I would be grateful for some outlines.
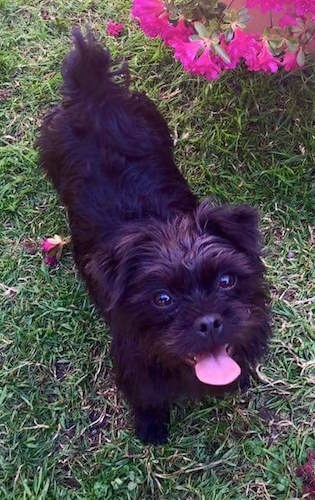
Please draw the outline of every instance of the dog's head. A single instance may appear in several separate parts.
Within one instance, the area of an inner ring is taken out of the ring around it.
[[[142,222],[127,225],[127,229],[119,236],[110,251],[105,247],[95,254],[87,265],[87,270],[104,301],[115,334],[133,340],[144,358],[148,360],[157,359],[168,368],[182,363],[194,366],[197,378],[203,382],[212,385],[226,385],[236,379],[243,368],[260,357],[266,345],[269,332],[266,284],[264,278],[264,267],[261,261],[257,212],[248,206],[214,208],[205,200],[193,215],[177,216],[167,223]]]

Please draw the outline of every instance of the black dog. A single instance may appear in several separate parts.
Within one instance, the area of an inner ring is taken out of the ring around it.
[[[116,72],[112,69],[109,53],[96,43],[90,33],[85,40],[79,32],[74,32],[75,48],[65,60],[62,71],[64,82],[62,104],[44,120],[39,141],[41,163],[67,207],[72,235],[74,258],[93,300],[110,326],[112,334],[112,354],[118,387],[123,391],[134,411],[137,435],[146,443],[163,443],[167,437],[170,404],[183,396],[196,397],[229,391],[247,382],[250,368],[264,353],[270,333],[264,268],[261,261],[257,215],[255,210],[247,206],[230,206],[216,207],[208,200],[199,203],[174,163],[171,138],[167,125],[152,102],[144,95],[129,90],[127,69]]]

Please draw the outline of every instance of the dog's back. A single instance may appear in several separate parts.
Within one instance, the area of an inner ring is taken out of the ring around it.
[[[172,142],[166,122],[154,105],[144,94],[130,91],[128,71],[125,66],[117,71],[113,71],[109,51],[100,46],[90,33],[85,39],[78,30],[73,33],[75,48],[65,59],[62,68],[63,81],[62,94],[62,104],[46,117],[42,127],[39,142],[41,163],[70,212],[83,211],[79,200],[85,200],[85,213],[92,205],[95,209],[92,218],[94,224],[97,218],[96,214],[102,215],[102,225],[104,221],[104,213],[113,220],[119,213],[119,218],[161,214],[161,208],[165,207],[165,218],[173,201],[174,191],[173,186],[182,186],[183,192],[177,195],[183,200],[179,204],[185,210],[194,208],[195,202],[185,181],[174,164],[172,150]]]

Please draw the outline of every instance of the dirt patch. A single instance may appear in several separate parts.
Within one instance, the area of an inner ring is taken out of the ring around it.
[[[4,102],[5,101],[9,98],[11,94],[10,90],[6,89],[0,89],[0,103]]]
[[[32,255],[36,254],[39,249],[39,243],[34,240],[30,239],[24,239],[20,243],[24,251],[29,254]]]

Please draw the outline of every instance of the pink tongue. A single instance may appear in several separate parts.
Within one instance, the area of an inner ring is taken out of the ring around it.
[[[212,353],[198,357],[195,366],[195,372],[197,377],[201,382],[212,385],[225,385],[229,384],[239,377],[241,370],[240,366],[226,353],[227,346],[222,346]]]

